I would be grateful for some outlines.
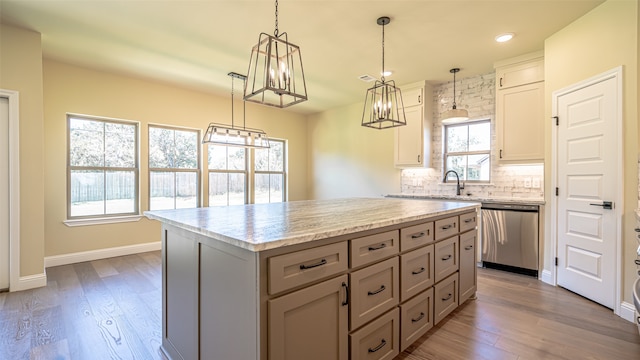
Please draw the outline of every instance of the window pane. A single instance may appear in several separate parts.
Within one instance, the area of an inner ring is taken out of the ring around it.
[[[169,129],[154,127],[149,127],[149,168],[169,168],[174,167],[175,157],[175,153],[173,131]]]
[[[279,174],[270,174],[270,188],[269,192],[270,196],[270,202],[283,202],[283,175]]]
[[[174,177],[175,173],[171,172],[156,172],[152,171],[150,174],[150,210],[174,209],[175,204],[174,200],[175,192],[175,179]]]
[[[490,123],[488,122],[481,123],[469,125],[469,151],[477,151],[490,150],[490,141],[491,137],[490,132]]]
[[[270,141],[269,156],[269,171],[284,171],[284,143],[277,141]]]
[[[237,148],[229,147],[227,148],[228,154],[228,166],[227,170],[246,170],[246,149],[242,148]]]
[[[104,171],[99,171],[72,170],[70,184],[70,216],[82,216],[99,215],[104,214]]]
[[[72,166],[85,166],[100,167],[104,166],[104,123],[99,121],[93,121],[70,118],[69,125],[70,164]]]
[[[209,173],[209,206],[226,206],[228,203],[228,173]]]
[[[105,135],[105,167],[135,167],[136,153],[135,145],[136,141],[135,130],[135,125],[131,125],[115,123],[104,123]]]
[[[268,171],[269,169],[269,149],[259,148],[261,149],[255,149],[255,170],[258,171]],[[275,142],[270,141],[271,147]]]
[[[246,179],[246,175],[243,173],[229,173],[228,176],[229,191],[228,202],[229,205],[240,205],[246,203],[245,199]]]
[[[106,214],[114,214],[131,213],[135,211],[135,201],[136,197],[135,190],[135,171],[108,171],[106,174],[106,202],[105,206],[106,210]]]
[[[468,155],[467,175],[466,179],[471,180],[485,181],[489,181],[490,177],[490,154],[483,154],[481,155]]]
[[[461,156],[447,156],[447,163],[446,170],[454,170],[459,176],[461,180],[466,179],[464,170],[466,167],[467,155]],[[455,180],[455,175],[451,174],[447,177],[447,181]]]
[[[446,143],[447,147],[446,152],[463,152],[467,151],[468,145],[468,126],[448,126],[446,133],[447,134]]]
[[[227,147],[222,146],[208,145],[208,160],[209,166],[208,166],[210,170],[227,170]]]
[[[255,187],[254,185],[255,192],[254,197],[255,203],[270,203],[270,187],[269,182],[270,178],[269,174],[255,174]]]
[[[197,207],[197,189],[198,185],[197,180],[197,173],[193,172],[180,172],[176,174],[176,185],[177,189],[176,194],[175,208],[193,208]]]
[[[198,155],[198,134],[193,131],[185,131],[175,130],[175,152],[176,160],[175,167],[182,169],[197,169],[198,165],[197,163]]]

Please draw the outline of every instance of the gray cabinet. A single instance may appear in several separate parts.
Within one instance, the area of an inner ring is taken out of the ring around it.
[[[459,304],[461,304],[475,294],[477,287],[477,260],[476,258],[477,230],[474,229],[460,235],[459,258]]]

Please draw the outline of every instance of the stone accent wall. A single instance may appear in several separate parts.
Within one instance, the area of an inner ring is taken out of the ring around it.
[[[467,184],[462,193],[480,197],[524,198],[544,199],[543,165],[498,165],[497,156],[495,129],[495,72],[456,80],[456,103],[459,108],[467,109],[471,120],[478,120],[489,119],[491,123],[491,180],[489,184]],[[443,127],[441,121],[440,114],[452,107],[453,99],[453,81],[434,86],[434,107],[432,137],[431,169],[407,169],[402,171],[401,180],[401,192],[409,194],[440,195],[455,194],[455,184],[451,183],[442,184],[443,170]],[[530,183],[531,187],[524,187]]]

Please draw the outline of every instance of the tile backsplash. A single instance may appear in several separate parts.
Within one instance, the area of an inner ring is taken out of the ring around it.
[[[542,164],[526,165],[497,165],[495,127],[495,72],[487,74],[458,80],[456,84],[456,100],[457,106],[468,110],[470,119],[475,120],[491,119],[491,180],[489,184],[465,184],[465,188],[461,193],[481,197],[544,199],[544,173]],[[455,181],[442,182],[443,174],[443,128],[440,117],[441,113],[451,108],[453,100],[453,82],[448,82],[434,87],[434,106],[432,138],[431,168],[422,169],[404,169],[401,174],[401,193],[406,194],[445,195],[455,194]]]

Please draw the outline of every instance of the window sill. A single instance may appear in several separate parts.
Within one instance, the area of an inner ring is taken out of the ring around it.
[[[136,222],[141,220],[145,216],[141,215],[133,215],[129,216],[121,216],[113,217],[93,218],[82,219],[66,220],[62,222],[69,227],[87,226],[118,223],[132,222]]]

